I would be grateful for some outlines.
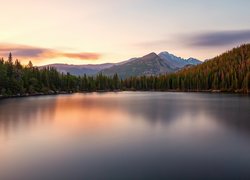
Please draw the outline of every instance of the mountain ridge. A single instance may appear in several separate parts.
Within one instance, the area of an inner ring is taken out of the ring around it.
[[[194,58],[185,59],[174,55],[165,51],[158,54],[152,52],[148,54],[141,57],[136,58],[132,58],[127,60],[116,63],[91,64],[78,65],[58,63],[41,66],[38,68],[51,67],[56,68],[59,72],[64,73],[69,73],[73,75],[81,76],[85,74],[88,75],[97,75],[98,73],[102,73],[105,75],[111,76],[117,74],[122,78],[126,78],[131,76],[152,75],[156,75],[175,72],[183,68],[188,65],[197,65],[203,62],[199,60]]]

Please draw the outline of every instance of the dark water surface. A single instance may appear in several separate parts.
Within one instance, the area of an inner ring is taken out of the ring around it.
[[[250,179],[250,98],[246,96],[222,94],[182,93],[124,92],[120,93],[106,93],[100,94],[96,93],[7,99],[0,101],[0,180],[56,180],[67,179],[71,180],[80,179],[84,180],[105,179],[211,179]]]

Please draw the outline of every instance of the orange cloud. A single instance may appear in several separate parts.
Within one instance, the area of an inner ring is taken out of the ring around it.
[[[76,59],[80,59],[91,60],[96,60],[100,58],[100,54],[95,53],[91,53],[84,52],[80,53],[66,53],[60,54],[64,57]]]
[[[101,56],[101,54],[99,53],[82,52],[78,53],[70,53],[57,50],[53,49],[36,47],[24,45],[14,44],[4,43],[0,43],[0,56],[4,57],[8,55],[9,52],[13,52],[12,53],[15,57],[22,58],[27,58],[42,59],[63,57],[67,58],[85,60],[98,60]]]

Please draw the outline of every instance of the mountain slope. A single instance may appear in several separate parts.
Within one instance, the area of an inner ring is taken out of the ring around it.
[[[55,68],[60,72],[66,74],[68,72],[73,75],[80,76],[85,75],[83,74],[90,75],[94,75],[98,74],[101,70],[112,67],[115,64],[109,63],[104,63],[106,64],[91,65],[93,64],[85,65],[77,65],[59,64],[52,64],[44,66],[39,67],[41,68],[46,67],[51,67]]]
[[[125,80],[125,89],[148,90],[162,90],[169,91],[167,90],[182,91],[201,91],[224,92],[239,92],[250,93],[250,44],[246,44],[234,49],[214,58],[207,61],[199,65],[195,66],[185,66],[185,68],[174,73],[168,74],[163,75],[155,77],[144,77],[130,78]]]
[[[189,66],[190,65],[197,65],[202,64],[202,61],[199,60],[194,58],[190,58],[186,60]]]
[[[151,53],[147,55],[140,58],[132,59],[134,60],[121,64],[115,65],[109,68],[102,70],[103,74],[108,76],[112,75],[116,73],[123,79],[131,76],[154,75],[155,75],[173,72],[177,69],[174,69],[170,66],[168,64],[165,60],[161,59],[158,55],[154,53]]]
[[[166,61],[173,69],[179,69],[184,67],[188,65],[194,65],[201,64],[202,62],[198,60],[193,58],[185,59],[176,56],[167,52],[161,52],[159,55],[159,57]]]
[[[191,68],[183,69],[175,75],[183,79],[184,84],[192,89],[205,90],[210,89],[214,89],[223,91],[244,90],[248,91],[250,87],[250,43],[233,49],[223,54],[205,62],[202,64]],[[193,82],[188,84],[191,80]]]

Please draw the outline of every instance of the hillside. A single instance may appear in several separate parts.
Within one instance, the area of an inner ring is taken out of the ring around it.
[[[250,44],[246,44],[232,50],[196,66],[188,66],[181,70],[176,73],[169,74],[156,77],[147,77],[133,78],[127,79],[125,83],[127,88],[138,89],[138,88],[145,89],[169,90],[190,91],[216,91],[239,92],[249,92],[250,88]]]
[[[176,76],[178,76],[181,81],[185,82],[181,88],[198,89],[204,90],[209,89],[219,90],[224,91],[228,91],[241,90],[248,91],[250,88],[250,44],[246,45],[243,45],[237,48],[235,48],[219,56],[207,61],[200,65],[191,68],[185,69],[177,73]]]
[[[120,65],[116,65],[110,68],[106,69],[105,68],[102,72],[104,75],[111,76],[116,73],[120,76],[119,77],[124,79],[125,78],[132,76],[152,75],[155,75],[169,73],[173,72],[177,69],[172,69],[171,66],[168,65],[167,62],[160,58],[157,54],[153,53],[151,53],[147,55],[129,62]]]

